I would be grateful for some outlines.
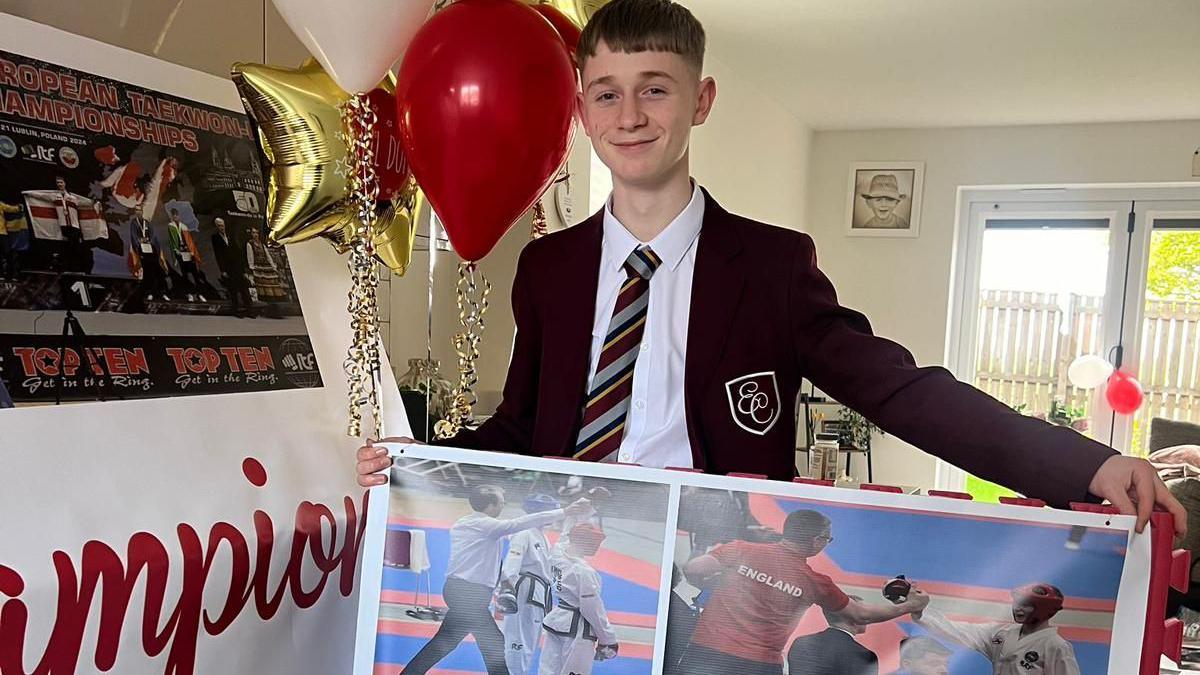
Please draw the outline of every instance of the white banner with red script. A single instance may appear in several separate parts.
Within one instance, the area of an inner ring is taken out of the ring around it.
[[[255,674],[322,675],[351,672],[368,496],[354,481],[353,454],[360,441],[346,437],[346,387],[341,365],[351,338],[345,303],[350,284],[345,262],[322,240],[287,248],[320,377],[317,387],[261,392],[239,385],[229,394],[99,402],[0,410],[0,673],[52,675],[106,672],[127,675]],[[0,14],[5,45],[55,62],[93,67],[112,77],[229,109],[240,109],[237,92],[229,81]],[[393,378],[384,364],[385,428],[396,434],[410,433]],[[180,327],[174,335],[202,334],[216,317],[171,317]],[[113,327],[104,313],[80,313],[80,320],[88,329]],[[291,324],[286,319],[266,320],[279,335]],[[44,322],[60,322],[62,313],[45,312]]]
[[[225,673],[320,675],[350,672],[353,660],[360,566],[368,499],[353,478],[353,453],[359,442],[344,435],[345,391],[339,365],[349,338],[342,307],[348,285],[343,260],[321,241],[290,248],[307,315],[314,318],[312,337],[326,386],[315,389],[48,406],[0,411],[0,668],[0,674],[117,672],[126,675]],[[387,379],[385,406],[389,431],[409,432],[392,378]]]

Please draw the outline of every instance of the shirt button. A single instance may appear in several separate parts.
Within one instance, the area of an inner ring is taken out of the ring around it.
[[[629,462],[631,456],[627,453],[623,453],[618,456],[619,461],[624,463]]]
[[[648,351],[650,349],[650,345],[647,343],[642,343],[640,347],[640,351],[644,352]]]
[[[645,409],[645,402],[642,400],[636,400],[634,406],[635,404],[636,409],[641,410]]]

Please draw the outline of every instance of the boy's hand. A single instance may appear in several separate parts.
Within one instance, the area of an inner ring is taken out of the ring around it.
[[[1094,495],[1108,501],[1124,515],[1137,515],[1136,531],[1142,533],[1156,504],[1173,516],[1177,536],[1185,536],[1187,529],[1187,512],[1169,491],[1151,464],[1144,459],[1118,455],[1114,455],[1104,462],[1091,480],[1088,490]]]
[[[357,452],[357,463],[356,467],[358,484],[363,487],[372,487],[388,483],[388,476],[384,472],[392,466],[392,459],[389,455],[386,447],[374,445],[375,441],[368,439],[365,445],[359,448]],[[422,444],[418,441],[407,437],[388,437],[379,442],[411,444]]]

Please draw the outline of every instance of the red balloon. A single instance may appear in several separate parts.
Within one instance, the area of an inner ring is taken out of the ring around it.
[[[537,4],[532,7],[549,21],[559,34],[565,44],[568,51],[573,60],[581,35],[581,29],[562,12],[552,5],[544,4]]]
[[[460,0],[431,17],[412,40],[398,75],[397,94],[401,140],[413,173],[442,222],[452,245],[463,259],[474,262],[486,256],[517,219],[545,192],[567,156],[573,133],[572,115],[576,88],[574,70],[559,35],[536,11],[516,0]]]
[[[381,88],[377,88],[367,94],[370,106],[378,118],[374,128],[374,166],[380,189],[380,200],[389,200],[404,188],[409,178],[409,167],[404,155],[400,139],[400,129],[397,119],[397,108],[395,95]]]
[[[1115,370],[1108,380],[1106,391],[1106,398],[1111,408],[1119,414],[1131,414],[1141,407],[1144,400],[1144,392],[1142,386],[1138,380],[1130,374],[1122,370]]]

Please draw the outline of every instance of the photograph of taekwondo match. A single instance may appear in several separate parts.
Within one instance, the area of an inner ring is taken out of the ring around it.
[[[1124,563],[1128,532],[814,500],[684,486],[679,502],[679,532],[675,546],[675,583],[670,602],[664,675],[815,675],[901,674],[906,675],[1100,675],[1108,673],[1115,605]]]
[[[650,675],[653,671],[653,654],[665,542],[668,485],[411,458],[397,458],[392,472],[374,674],[497,675]]]

